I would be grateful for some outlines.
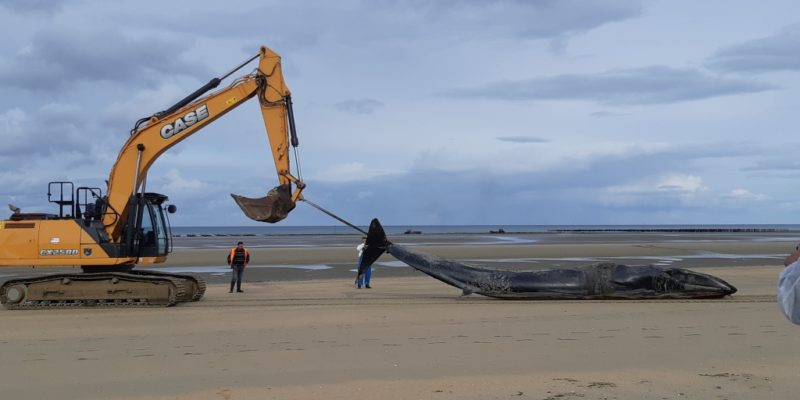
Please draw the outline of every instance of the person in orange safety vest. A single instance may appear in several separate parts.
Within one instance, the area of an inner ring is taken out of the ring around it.
[[[237,292],[242,293],[241,285],[244,269],[249,264],[250,258],[248,250],[244,247],[243,242],[239,241],[236,247],[232,248],[227,258],[227,261],[232,270],[232,276],[229,293],[232,293],[234,288],[234,283],[236,286]]]

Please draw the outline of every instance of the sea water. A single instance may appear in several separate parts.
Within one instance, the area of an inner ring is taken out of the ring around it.
[[[388,235],[397,235],[406,233],[439,234],[479,234],[502,230],[506,233],[580,232],[639,231],[645,232],[650,231],[712,231],[793,232],[800,231],[800,224],[775,224],[705,225],[696,225],[387,225],[383,227]],[[310,226],[262,225],[264,226],[210,226],[172,227],[172,233],[176,236],[200,236],[204,235],[219,236],[257,236],[280,235],[331,235],[360,234],[355,229],[344,225]],[[359,227],[366,231],[368,226]]]

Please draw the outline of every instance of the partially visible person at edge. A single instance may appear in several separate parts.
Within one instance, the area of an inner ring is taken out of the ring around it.
[[[780,273],[778,284],[778,293],[777,298],[781,310],[788,319],[795,324],[800,325],[800,245],[798,245],[793,253],[788,256],[784,261],[785,269]]]
[[[370,280],[372,271],[371,265],[368,265],[363,268],[363,273],[359,273],[357,277],[356,284],[358,289],[361,289],[362,285],[369,290],[371,288],[370,284]],[[357,246],[358,256],[358,271],[361,272],[362,268],[363,254],[366,247],[366,237],[362,237],[362,243]]]
[[[247,249],[244,247],[243,242],[239,241],[236,247],[232,248],[227,258],[228,263],[232,270],[232,276],[229,293],[232,293],[234,288],[234,283],[236,286],[237,292],[241,293],[242,291],[241,286],[244,270],[250,261],[250,255]]]

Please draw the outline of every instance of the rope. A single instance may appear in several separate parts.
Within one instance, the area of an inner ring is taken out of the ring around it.
[[[354,229],[360,232],[365,235],[367,235],[367,232],[338,216],[316,204],[304,198],[298,199],[305,202],[317,209],[337,220]]]

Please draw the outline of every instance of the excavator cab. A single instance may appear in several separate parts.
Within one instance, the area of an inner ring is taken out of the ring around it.
[[[169,198],[165,195],[154,193],[146,193],[142,194],[137,194],[142,200],[138,209],[139,219],[135,229],[130,232],[131,236],[131,250],[130,254],[140,257],[162,257],[167,255],[171,250],[171,232],[167,217],[165,213],[166,209],[174,210],[174,206],[167,207],[163,207],[163,203]]]
[[[104,235],[104,229],[101,220],[104,213],[113,211],[105,210],[105,202],[100,188],[92,187],[80,187],[73,191],[73,182],[50,182],[48,189],[48,201],[59,206],[59,214],[53,216],[62,219],[74,219],[81,222],[82,227],[107,251],[120,257],[166,257],[171,250],[171,229],[166,212],[174,213],[176,209],[174,205],[165,206],[168,196],[158,193],[137,193],[132,200],[132,212],[129,216],[129,222],[125,225],[124,244],[110,243]]]

